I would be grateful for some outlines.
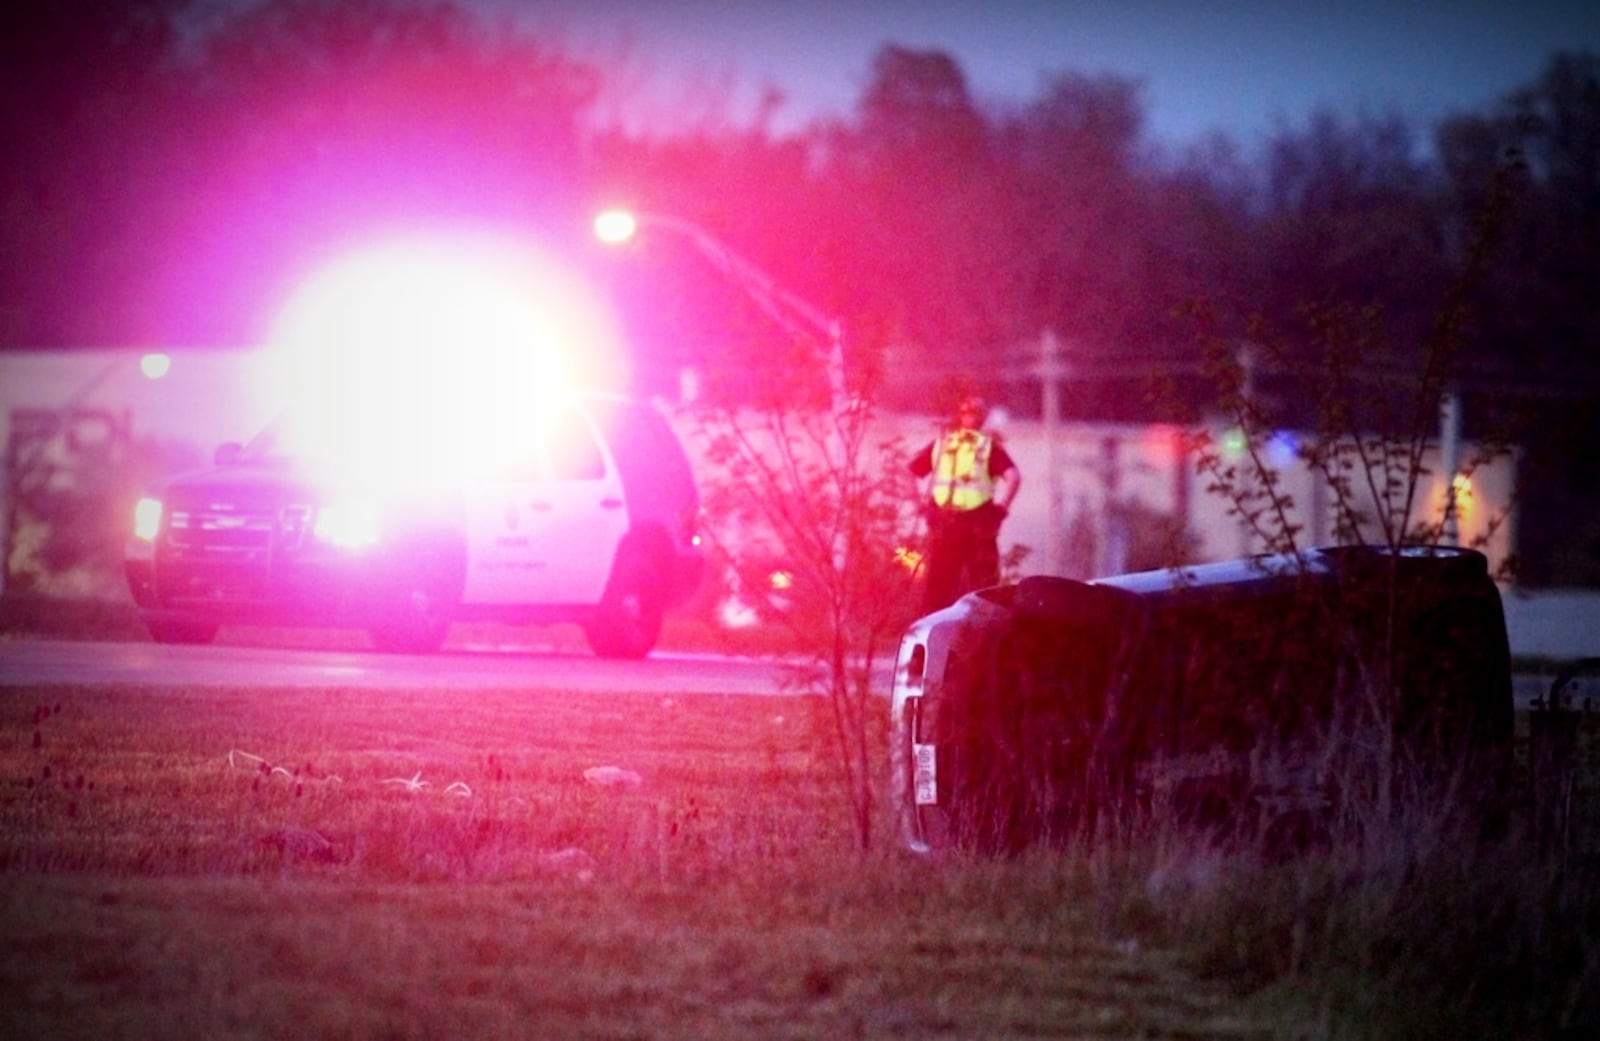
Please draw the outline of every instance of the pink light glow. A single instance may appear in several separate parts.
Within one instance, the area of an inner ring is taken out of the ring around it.
[[[272,338],[286,385],[292,387],[295,428],[284,432],[300,450],[348,479],[393,488],[470,480],[497,471],[526,450],[551,401],[576,386],[604,385],[617,377],[618,337],[611,314],[589,288],[525,245],[483,234],[400,237],[338,260],[319,271],[297,291],[279,318]]]

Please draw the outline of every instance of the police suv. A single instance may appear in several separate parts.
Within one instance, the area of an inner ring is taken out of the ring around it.
[[[139,501],[126,559],[126,578],[150,635],[159,642],[208,643],[226,623],[364,628],[380,650],[419,653],[438,650],[455,620],[487,620],[521,624],[578,623],[595,653],[607,658],[642,658],[655,647],[666,609],[686,599],[702,578],[704,560],[696,532],[699,498],[684,448],[660,412],[648,405],[609,395],[572,395],[539,414],[525,445],[487,475],[415,487],[314,466],[274,424],[248,443],[219,446],[212,468],[167,479]]]

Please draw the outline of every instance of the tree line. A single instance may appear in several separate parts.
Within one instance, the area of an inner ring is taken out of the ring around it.
[[[699,369],[707,395],[783,394],[793,374],[773,365],[786,334],[679,242],[603,256],[588,237],[587,216],[609,201],[679,216],[707,229],[844,325],[849,373],[892,407],[933,407],[952,374],[978,375],[992,396],[1027,415],[1039,396],[1029,348],[1048,329],[1067,345],[1063,406],[1078,418],[1193,420],[1208,408],[1204,341],[1284,344],[1258,385],[1287,423],[1306,411],[1321,377],[1311,361],[1331,324],[1356,324],[1373,386],[1417,363],[1448,315],[1469,433],[1517,442],[1526,480],[1518,515],[1526,580],[1600,583],[1600,465],[1581,446],[1599,443],[1600,243],[1600,57],[1584,53],[1553,54],[1536,78],[1493,105],[1421,129],[1398,113],[1320,111],[1249,150],[1222,134],[1180,153],[1148,138],[1136,81],[1062,70],[1030,97],[1000,104],[975,98],[954,56],[890,45],[877,51],[853,108],[787,133],[772,128],[778,97],[754,118],[658,128],[619,127],[597,117],[609,69],[546,39],[448,2],[287,0],[242,6],[175,0],[115,5],[69,0],[0,14],[0,213],[0,348],[259,343],[288,288],[318,259],[396,220],[479,221],[524,228],[612,287],[637,343],[640,390],[662,390],[684,366]]]

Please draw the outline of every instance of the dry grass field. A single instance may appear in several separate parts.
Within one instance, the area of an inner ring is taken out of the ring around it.
[[[243,674],[236,689],[0,687],[0,1038],[797,1038],[1573,1039],[1600,1037],[1600,712],[1579,714],[1567,767],[1532,784],[1522,748],[1522,802],[1492,838],[1468,834],[1448,806],[1416,806],[1345,841],[1286,861],[1152,820],[1105,842],[999,859],[920,860],[898,853],[881,818],[873,851],[857,851],[846,789],[836,774],[825,701],[806,697],[596,695],[556,690],[411,691],[261,689]],[[0,640],[44,635],[141,639],[125,608],[74,615],[12,600],[0,604]],[[671,644],[723,650],[692,629],[667,633]]]
[[[854,850],[843,791],[830,773],[820,701],[804,698],[586,696],[546,690],[465,693],[265,690],[242,685],[235,690],[0,688],[0,1035],[9,1038],[850,1038],[1232,1038],[1276,1036],[1226,982],[1105,894],[1090,862],[1063,859],[927,864],[881,849],[865,856]]]

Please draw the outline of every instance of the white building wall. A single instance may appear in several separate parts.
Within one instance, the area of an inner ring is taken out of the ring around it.
[[[146,377],[140,365],[147,352],[136,350],[0,351],[0,442],[9,441],[12,412],[18,409],[103,409],[129,418],[134,436],[193,442],[206,448],[225,440],[245,440],[271,419],[295,375],[276,370],[261,351],[198,349],[164,351],[170,364],[161,378]]]

